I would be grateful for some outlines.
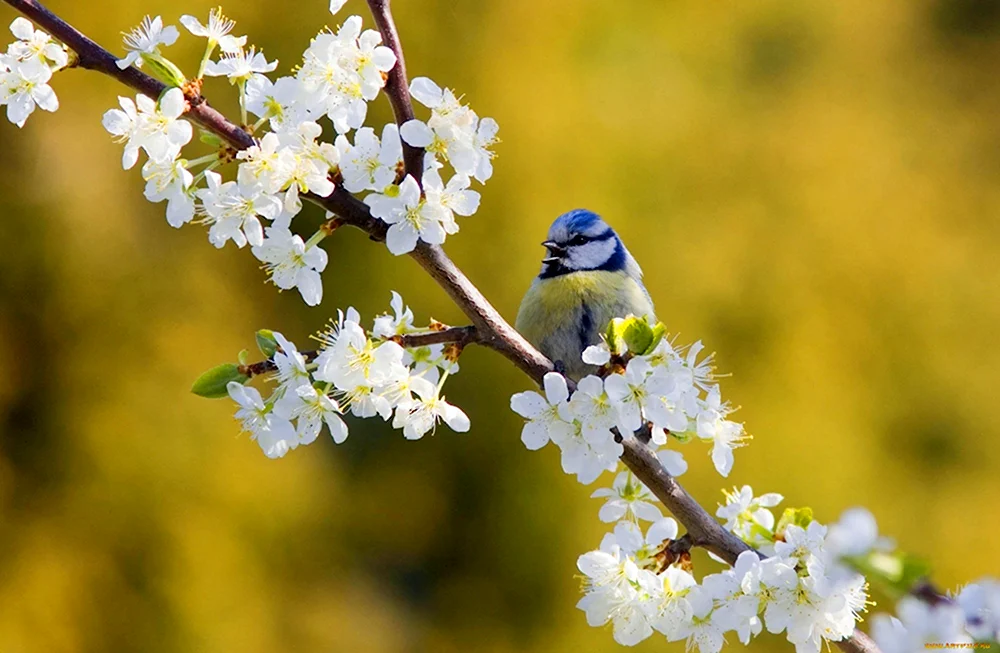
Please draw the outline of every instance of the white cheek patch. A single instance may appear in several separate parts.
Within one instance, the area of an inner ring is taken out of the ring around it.
[[[614,237],[590,242],[582,245],[571,247],[563,264],[570,269],[579,270],[588,270],[598,268],[609,260],[615,252],[617,245],[617,241]]]

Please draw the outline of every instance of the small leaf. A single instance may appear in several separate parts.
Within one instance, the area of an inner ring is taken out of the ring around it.
[[[228,396],[227,385],[230,382],[246,383],[251,377],[240,371],[240,366],[232,363],[227,363],[215,367],[202,374],[194,383],[191,389],[192,393],[202,397],[214,399]]]
[[[930,566],[922,560],[901,552],[893,553],[878,551],[873,551],[861,556],[847,556],[844,561],[861,573],[871,582],[892,597],[897,599],[911,592],[922,580],[926,579],[930,572]]]
[[[776,527],[774,532],[779,535],[783,535],[788,526],[793,525],[806,529],[813,520],[813,512],[811,508],[807,507],[802,508],[786,508],[783,513]]]
[[[273,331],[266,329],[260,329],[255,336],[257,345],[261,352],[268,358],[272,358],[278,349],[278,345],[276,340],[273,335]]]
[[[249,353],[250,353],[248,349],[244,349],[238,353],[238,362],[242,365],[247,365],[249,361]]]

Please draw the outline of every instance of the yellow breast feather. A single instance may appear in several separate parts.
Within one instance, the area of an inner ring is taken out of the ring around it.
[[[573,366],[583,347],[598,342],[601,333],[611,319],[632,314],[653,316],[653,308],[648,296],[636,280],[623,272],[597,271],[581,271],[546,279],[536,279],[523,300],[516,322],[516,328],[533,344],[546,354]]]

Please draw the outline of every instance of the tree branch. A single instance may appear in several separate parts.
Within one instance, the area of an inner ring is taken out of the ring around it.
[[[444,252],[440,246],[429,245],[421,241],[410,255],[443,289],[472,322],[476,341],[498,352],[540,384],[545,373],[553,370],[552,363],[531,345],[509,324]],[[622,461],[657,497],[688,530],[695,542],[732,563],[748,546],[723,528],[663,467],[650,448],[635,438],[624,439]],[[117,58],[34,0],[2,0],[23,13],[77,53],[80,67],[103,73],[144,94],[157,99],[167,85],[133,68],[119,70],[115,62]],[[390,73],[385,87],[399,124],[413,117],[399,41],[386,0],[368,0],[385,42],[397,54],[397,65]],[[340,217],[345,223],[365,231],[372,240],[384,241],[388,225],[372,216],[363,202],[338,187],[328,198],[321,198],[310,194],[305,198]],[[203,101],[191,107],[187,115],[192,121],[219,136],[237,149],[245,149],[254,143],[252,136]],[[879,649],[867,635],[856,629],[852,637],[837,643],[846,653],[879,653]],[[406,168],[422,169],[411,149]]]
[[[415,117],[409,91],[404,57],[401,44],[390,9],[390,0],[367,0],[376,25],[383,38],[383,43],[393,51],[397,60],[396,65],[388,74],[384,91],[389,99],[398,127]],[[414,147],[403,141],[403,152],[405,172],[413,177],[420,184],[422,176],[424,148]]]

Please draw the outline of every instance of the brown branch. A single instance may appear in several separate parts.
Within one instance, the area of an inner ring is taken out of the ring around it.
[[[476,341],[498,352],[539,384],[545,373],[553,370],[552,363],[531,345],[510,325],[438,246],[421,242],[410,255],[443,289],[472,322]],[[650,448],[634,437],[624,440],[623,462],[661,501],[688,530],[695,542],[732,563],[749,546],[724,529],[663,467]],[[77,53],[81,67],[103,73],[155,99],[167,86],[132,67],[122,72],[115,63],[115,57],[34,0],[2,0],[33,20]],[[402,53],[386,0],[368,0],[385,41],[397,54],[398,62],[389,76],[386,89],[399,123],[412,118]],[[372,240],[384,241],[388,225],[371,216],[365,204],[339,187],[326,199],[308,194],[307,199],[339,216],[343,222],[365,231]],[[203,102],[192,107],[187,115],[193,121],[219,136],[239,150],[254,144],[249,134]],[[880,653],[873,640],[856,629],[852,637],[837,643],[847,653]],[[408,168],[416,159],[411,151]]]
[[[388,74],[384,91],[390,102],[398,127],[415,118],[410,95],[404,57],[401,44],[390,9],[390,0],[367,0],[376,24],[383,38],[383,43],[393,51],[397,59],[396,64]],[[409,145],[403,140],[404,171],[413,177],[419,184],[422,178],[424,149]]]

